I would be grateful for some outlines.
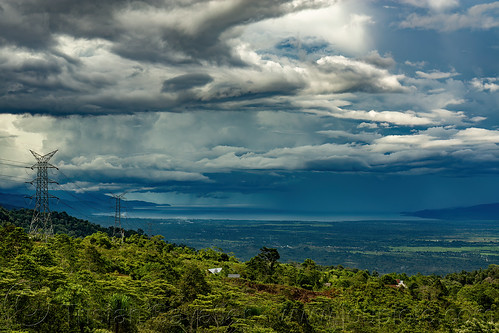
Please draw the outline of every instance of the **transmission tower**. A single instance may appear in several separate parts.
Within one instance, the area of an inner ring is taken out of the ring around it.
[[[119,231],[119,238],[120,236],[122,241],[123,241],[124,235],[124,231],[121,224],[121,200],[127,192],[123,192],[125,193],[118,195],[113,194],[112,196],[114,197],[116,201],[115,212],[115,217],[113,233],[113,237],[117,237]]]
[[[149,222],[147,224],[147,235],[150,239],[151,238],[153,237],[152,232],[152,224],[153,223]]]
[[[29,232],[32,235],[39,234],[44,236],[45,238],[53,234],[53,227],[51,221],[49,205],[49,198],[57,198],[48,194],[48,187],[49,183],[56,183],[48,179],[48,169],[51,168],[59,169],[48,162],[58,150],[53,151],[43,156],[31,150],[30,151],[38,162],[31,167],[32,170],[37,169],[37,173],[36,177],[33,181],[29,182],[36,187],[36,193],[34,197],[35,201],[35,206]],[[33,196],[29,197],[33,199]]]

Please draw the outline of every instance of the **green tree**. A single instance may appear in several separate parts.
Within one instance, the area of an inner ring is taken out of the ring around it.
[[[21,254],[24,254],[30,252],[33,246],[33,242],[26,233],[23,228],[17,227],[11,224],[9,224],[0,228],[0,259],[10,260]]]
[[[301,265],[302,267],[299,273],[298,278],[298,285],[303,288],[311,290],[320,286],[321,273],[318,269],[317,265],[314,261],[310,259],[306,259]]]
[[[252,280],[260,280],[264,282],[275,282],[275,278],[274,275],[276,271],[276,267],[279,265],[278,260],[281,258],[276,248],[272,248],[262,247],[259,254],[249,260],[246,264],[245,276]]]
[[[14,267],[18,273],[19,272],[21,277],[26,279],[33,280],[39,280],[41,277],[41,272],[40,267],[32,256],[24,254],[16,256],[14,263]]]
[[[108,272],[110,267],[110,263],[108,261],[94,245],[88,245],[90,246],[85,246],[82,255],[82,259],[86,268],[91,271],[97,272],[101,273]]]
[[[272,309],[268,316],[270,321],[269,326],[277,332],[282,333],[306,333],[315,331],[309,322],[308,316],[303,303],[296,301],[286,300],[276,309]]]
[[[109,323],[115,333],[133,332],[137,331],[131,319],[131,300],[129,296],[124,294],[113,294],[109,301]]]
[[[268,264],[270,274],[273,274],[276,264],[278,264],[278,260],[280,259],[280,255],[276,248],[272,248],[262,247],[259,254],[258,255],[262,260]]]
[[[56,262],[55,257],[53,253],[46,244],[41,244],[33,249],[31,253],[34,259],[39,265],[48,267],[51,266],[55,266]]]
[[[197,265],[190,263],[186,265],[186,266],[181,278],[180,285],[180,289],[183,300],[189,302],[195,299],[199,293],[200,294],[205,295],[209,293],[211,289],[209,285],[206,280],[205,275]]]

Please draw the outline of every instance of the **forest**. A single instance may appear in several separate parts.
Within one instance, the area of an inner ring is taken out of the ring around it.
[[[499,266],[493,264],[478,270],[455,272],[444,276],[415,274],[411,275],[400,272],[385,274],[338,265],[324,266],[309,258],[300,263],[282,263],[278,249],[263,246],[246,262],[216,248],[195,249],[187,246],[170,243],[161,236],[146,235],[142,230],[126,232],[124,238],[113,237],[113,230],[60,213],[53,213],[54,235],[45,240],[30,235],[26,232],[32,212],[28,210],[7,210],[0,207],[0,330],[8,332],[276,332],[497,332],[499,328]]]

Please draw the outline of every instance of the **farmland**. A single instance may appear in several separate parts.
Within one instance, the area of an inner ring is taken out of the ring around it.
[[[444,274],[458,271],[485,268],[490,264],[499,262],[499,227],[497,221],[446,221],[421,219],[413,220],[374,220],[352,221],[278,221],[195,219],[130,219],[126,222],[131,227],[149,228],[152,233],[162,235],[170,242],[200,248],[216,247],[232,253],[242,260],[247,260],[256,254],[262,246],[277,248],[281,254],[281,259],[286,262],[300,262],[311,257],[318,263],[324,265],[340,265],[362,269],[375,270],[381,273],[397,272],[403,271],[409,274]]]

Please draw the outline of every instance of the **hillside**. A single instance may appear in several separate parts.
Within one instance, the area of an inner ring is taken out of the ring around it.
[[[0,326],[7,331],[28,332],[286,332],[496,332],[499,328],[499,266],[491,265],[488,269],[450,274],[444,277],[416,275],[408,276],[402,272],[380,276],[376,273],[338,266],[320,266],[310,259],[294,264],[282,264],[277,249],[263,247],[248,262],[242,262],[233,256],[214,249],[194,249],[168,243],[160,236],[148,237],[138,233],[131,234],[122,241],[101,231],[83,236],[92,229],[73,231],[80,238],[58,233],[44,242],[33,241],[19,225],[25,224],[19,211],[0,210],[0,294],[2,311]],[[62,213],[54,220],[68,228],[86,224]],[[209,268],[222,268],[218,274],[209,273]]]
[[[106,228],[94,223],[92,223],[86,220],[79,219],[69,215],[65,212],[51,212],[51,219],[53,227],[53,232],[56,234],[66,234],[75,237],[85,237],[97,232],[101,232],[106,234],[109,236],[113,236],[113,227],[108,227]],[[33,214],[32,210],[21,208],[8,210],[0,206],[0,218],[3,217],[3,221],[11,222],[27,231],[29,231],[30,224]],[[130,236],[134,234],[143,234],[143,230],[139,229],[137,231],[133,230],[124,230],[125,236]]]

